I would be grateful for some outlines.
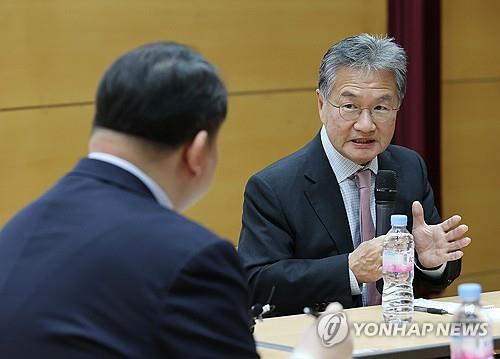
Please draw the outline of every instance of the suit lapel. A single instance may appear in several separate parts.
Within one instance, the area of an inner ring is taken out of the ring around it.
[[[400,167],[398,163],[393,160],[390,149],[392,148],[390,147],[387,149],[379,155],[378,156],[378,163],[379,169],[386,170],[393,170],[397,173],[399,173]]]
[[[308,145],[306,162],[306,170],[304,174],[305,187],[305,194],[319,219],[335,244],[339,253],[348,253],[354,250],[346,211],[338,182],[322,147],[320,135],[318,134],[312,142]]]

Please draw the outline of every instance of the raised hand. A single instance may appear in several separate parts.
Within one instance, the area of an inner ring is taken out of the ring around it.
[[[418,200],[412,203],[413,225],[412,233],[414,237],[415,247],[419,261],[425,268],[430,268],[439,266],[449,261],[457,260],[463,256],[461,249],[470,244],[471,240],[469,237],[463,237],[468,230],[468,226],[464,224],[460,224],[462,218],[457,214],[436,225],[429,225],[425,223],[423,207]]]

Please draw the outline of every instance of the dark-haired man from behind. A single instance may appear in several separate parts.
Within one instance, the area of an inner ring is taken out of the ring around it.
[[[177,214],[202,196],[211,182],[217,164],[217,132],[226,115],[227,99],[226,90],[215,68],[190,48],[173,43],[155,43],[134,50],[119,58],[104,74],[97,93],[96,110],[88,157],[83,159],[50,190],[20,212],[6,225],[0,235],[0,357],[9,358],[257,358],[255,345],[249,329],[248,296],[244,274],[233,246],[202,227]]]
[[[50,190],[15,216],[0,233],[0,358],[7,358],[257,358],[255,343],[250,332],[249,297],[245,274],[233,245],[177,213],[192,204],[204,194],[212,180],[217,162],[217,135],[227,111],[227,93],[216,69],[193,50],[180,44],[160,42],[143,46],[120,57],[104,74],[97,93],[96,109],[88,156],[82,160]],[[323,347],[313,323],[307,328],[292,355],[293,359],[350,358],[352,350],[351,337],[334,347]],[[341,311],[341,306],[337,303],[328,308],[329,314]]]

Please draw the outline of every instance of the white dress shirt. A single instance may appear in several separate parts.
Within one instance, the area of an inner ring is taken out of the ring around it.
[[[173,209],[172,203],[168,196],[161,188],[158,184],[135,165],[121,158],[107,153],[99,152],[93,152],[88,155],[88,159],[89,158],[102,161],[116,166],[130,173],[139,179],[151,192],[158,203],[162,206],[169,209]]]

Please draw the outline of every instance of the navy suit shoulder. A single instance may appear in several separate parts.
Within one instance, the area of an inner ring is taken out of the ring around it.
[[[253,339],[248,329],[248,294],[245,282],[245,275],[232,245],[204,228],[173,211],[160,206],[139,179],[122,169],[100,161],[84,159],[44,195],[16,215],[0,233],[0,292],[3,299],[0,304],[0,352],[8,357],[62,357],[66,358],[101,357],[155,358],[160,357],[206,357],[231,358],[236,352],[240,357],[256,358]]]

